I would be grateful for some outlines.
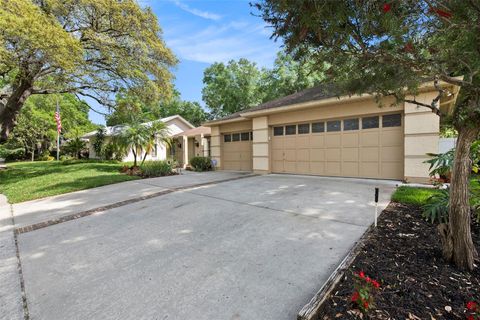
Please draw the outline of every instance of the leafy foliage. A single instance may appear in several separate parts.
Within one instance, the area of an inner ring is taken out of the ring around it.
[[[427,199],[427,203],[422,206],[423,211],[422,215],[426,220],[430,220],[433,224],[434,222],[443,223],[448,223],[449,203],[450,198],[449,189],[445,189],[439,190],[439,192],[432,195]]]
[[[191,166],[193,167],[195,171],[208,171],[212,169],[212,167],[211,158],[207,157],[196,156],[196,157],[191,158],[190,161]]]
[[[86,142],[84,141],[79,137],[76,137],[67,142],[68,143],[64,146],[63,147],[63,151],[77,159],[81,158],[81,153],[86,147]]]
[[[71,0],[65,1],[53,0],[39,1],[9,0],[1,2],[0,13],[0,77],[4,86],[0,91],[0,109],[1,139],[5,140],[14,126],[19,111],[22,107],[24,98],[36,94],[63,93],[73,93],[90,97],[107,106],[112,106],[111,96],[122,88],[131,91],[144,102],[155,101],[172,94],[170,69],[177,61],[174,55],[166,46],[156,17],[149,8],[141,8],[135,0],[111,1],[85,0],[80,2]]]
[[[289,55],[284,52],[279,52],[272,69],[258,68],[256,64],[245,59],[232,60],[225,64],[216,62],[205,70],[203,81],[205,86],[202,91],[203,99],[211,113],[211,118],[217,118],[241,111],[264,102],[285,96],[316,85],[324,78],[323,71],[323,66],[318,66],[312,61],[296,61]]]
[[[426,154],[432,158],[423,162],[430,164],[429,169],[430,176],[434,176],[438,175],[441,177],[445,177],[451,172],[453,164],[454,156],[454,151],[453,149],[445,153],[435,154],[431,153]]]
[[[103,157],[105,140],[105,129],[103,128],[98,128],[96,134],[95,133],[95,138],[93,142],[93,150],[94,150],[97,157],[101,158]]]
[[[175,162],[169,161],[164,160],[162,161],[146,161],[140,166],[141,174],[144,177],[155,177],[172,175],[174,172],[173,170],[175,166]]]

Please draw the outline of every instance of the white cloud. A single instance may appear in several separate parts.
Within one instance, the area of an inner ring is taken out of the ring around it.
[[[205,11],[200,10],[189,6],[188,5],[183,3],[178,0],[172,0],[172,1],[175,5],[181,9],[194,15],[202,18],[216,21],[221,19],[223,17],[217,14]]]
[[[174,32],[170,33],[166,40],[168,46],[172,48],[180,58],[204,63],[223,62],[227,62],[233,59],[246,58],[257,63],[260,66],[270,66],[275,58],[280,45],[272,41],[265,34],[265,29],[263,24],[251,24],[241,21],[234,21],[227,24],[219,25],[212,25],[192,33],[191,29],[187,32],[178,29]]]

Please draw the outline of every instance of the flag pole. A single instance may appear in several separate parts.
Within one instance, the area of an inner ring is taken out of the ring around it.
[[[58,123],[57,126],[57,155],[56,157],[58,162],[59,160],[59,152],[60,136],[60,131],[58,129]],[[58,100],[58,96],[56,96],[56,110],[58,115],[60,114]]]

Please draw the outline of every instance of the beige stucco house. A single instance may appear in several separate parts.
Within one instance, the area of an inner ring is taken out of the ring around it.
[[[402,103],[393,107],[389,106],[394,98],[386,98],[381,109],[372,95],[338,96],[330,90],[331,86],[318,86],[275,100],[257,106],[221,119],[216,120],[203,124],[211,128],[211,141],[210,150],[212,159],[216,160],[217,168],[223,170],[252,171],[256,173],[287,173],[332,176],[372,178],[405,180],[411,182],[429,182],[428,166],[422,162],[428,158],[427,153],[437,153],[439,138],[439,117],[427,108],[408,103]],[[432,81],[422,85],[416,97],[408,97],[429,104],[437,94]],[[443,82],[440,84],[453,94],[440,100],[441,109],[452,109],[459,89]]]
[[[179,115],[169,116],[155,121],[161,121],[165,123],[168,131],[168,135],[172,138],[177,135],[195,128],[192,124]],[[159,139],[150,153],[147,155],[146,160],[164,160],[171,157],[175,157],[175,148],[172,148]],[[98,158],[93,147],[93,145],[97,131],[92,131],[81,137],[88,140],[87,146],[89,150],[89,158],[95,159]],[[124,125],[119,125],[115,126],[109,126],[105,127],[106,142],[114,136],[120,134],[125,127]],[[133,161],[134,158],[131,149],[127,156],[123,158],[123,161]],[[151,122],[147,122],[143,125],[151,125]]]

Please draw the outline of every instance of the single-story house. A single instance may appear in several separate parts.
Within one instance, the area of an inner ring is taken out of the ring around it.
[[[200,126],[174,135],[174,139],[173,148],[174,157],[180,166],[185,167],[189,165],[190,159],[197,156],[210,157],[210,141],[211,129],[208,127]]]
[[[385,97],[383,103],[384,107],[380,108],[371,94],[339,96],[330,85],[322,85],[262,104],[217,120],[210,121],[203,125],[211,128],[211,155],[220,170],[229,170],[252,171],[256,173],[286,173],[331,176],[405,180],[411,182],[429,182],[428,165],[422,162],[428,159],[427,153],[438,153],[439,137],[439,117],[427,108],[408,103],[402,103],[391,107],[394,97]],[[433,81],[422,84],[416,97],[408,97],[429,104],[437,94]],[[451,94],[440,99],[440,109],[449,111],[453,108],[459,88],[446,83],[440,83]]]
[[[195,128],[192,124],[179,115],[169,116],[155,121],[160,121],[165,123],[168,131],[169,136],[173,138],[176,135]],[[174,157],[175,153],[175,148],[172,148],[159,139],[152,150],[147,156],[146,160],[164,160],[171,157]],[[93,147],[97,131],[93,131],[84,135],[82,138],[88,139],[87,146],[89,150],[89,158],[93,159],[98,158]],[[106,143],[112,137],[120,134],[125,127],[125,125],[118,125],[114,126],[109,126],[105,127]],[[123,158],[123,161],[133,161],[134,157],[130,149],[127,156]],[[152,122],[147,122],[143,125],[150,126]]]

